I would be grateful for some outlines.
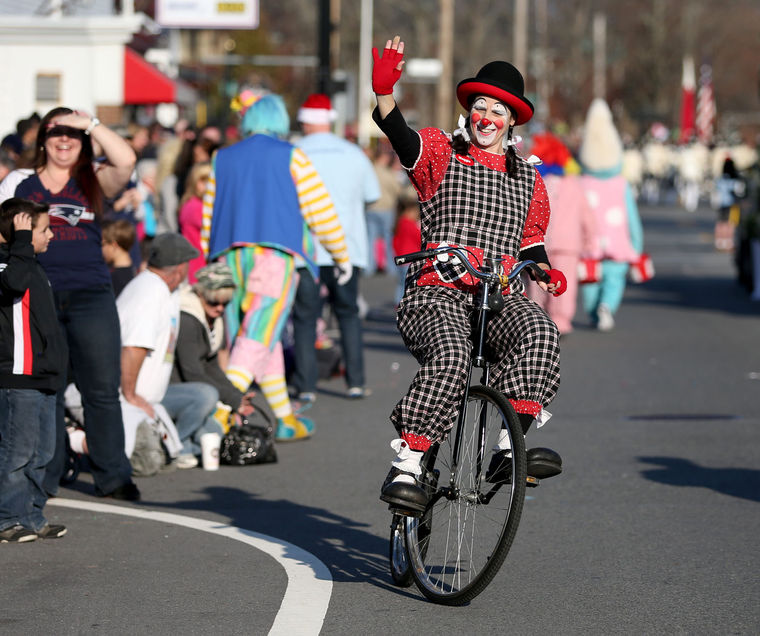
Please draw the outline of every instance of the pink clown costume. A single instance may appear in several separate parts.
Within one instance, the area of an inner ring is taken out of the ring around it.
[[[609,332],[614,326],[614,315],[622,302],[629,265],[636,261],[643,249],[643,229],[631,187],[622,175],[623,146],[612,119],[612,115],[606,102],[601,99],[595,99],[590,106],[586,121],[580,155],[584,174],[582,180],[586,196],[595,218],[597,237],[597,246],[602,258],[602,277],[600,282],[583,285],[581,291],[584,309],[595,323],[598,329]]]

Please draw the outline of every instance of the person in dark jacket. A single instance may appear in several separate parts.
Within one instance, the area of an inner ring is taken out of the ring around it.
[[[67,532],[65,526],[48,524],[42,512],[48,496],[43,486],[46,466],[53,457],[56,443],[56,392],[63,387],[67,361],[66,344],[58,322],[50,283],[35,255],[46,251],[52,235],[47,206],[19,198],[10,198],[0,205],[0,543],[33,541],[38,538],[60,538]]]
[[[212,385],[218,390],[220,403],[216,418],[226,428],[231,414],[250,418],[255,411],[271,424],[276,424],[276,417],[255,381],[244,394],[228,378],[224,371],[227,365],[228,355],[223,316],[225,308],[235,293],[236,285],[233,273],[226,263],[216,262],[196,271],[196,283],[191,287],[182,288],[180,302],[180,325],[171,380],[172,384],[186,382],[204,382]]]

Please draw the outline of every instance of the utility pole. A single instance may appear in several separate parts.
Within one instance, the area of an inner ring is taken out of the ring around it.
[[[319,64],[317,78],[317,92],[331,95],[331,72],[330,43],[332,27],[331,20],[331,4],[330,0],[319,0],[318,39],[318,50]]]
[[[525,78],[527,75],[527,37],[528,7],[527,0],[515,0],[514,5],[513,44],[513,64],[521,73]]]
[[[341,14],[341,0],[330,0],[330,52],[331,68],[336,69],[340,68],[340,48],[341,44],[340,33],[340,29],[336,27],[340,24]]]
[[[372,124],[371,115],[371,101],[373,94],[371,90],[372,46],[373,20],[373,0],[361,0],[360,42],[359,63],[359,75],[357,95],[358,137],[358,144],[364,148],[368,147],[370,142],[370,132]]]
[[[538,44],[536,71],[538,93],[539,97],[536,112],[537,118],[541,123],[548,125],[550,118],[550,98],[551,92],[550,79],[551,73],[548,46],[548,19],[547,0],[536,0],[536,25]]]
[[[606,99],[606,17],[602,12],[594,14],[593,23],[593,49],[594,53],[593,74],[593,94],[594,98]]]
[[[440,23],[439,28],[439,59],[441,63],[441,73],[437,86],[436,115],[437,127],[446,130],[450,129],[453,112],[453,98],[452,94],[453,72],[454,9],[454,0],[439,0]]]

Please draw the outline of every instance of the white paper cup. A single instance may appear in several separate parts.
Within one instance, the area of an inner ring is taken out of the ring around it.
[[[200,436],[200,442],[202,454],[202,465],[204,470],[218,470],[219,466],[219,454],[221,442],[221,436],[217,433],[206,433]]]

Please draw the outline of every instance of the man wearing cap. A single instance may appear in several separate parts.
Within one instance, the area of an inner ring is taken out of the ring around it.
[[[125,448],[127,456],[131,456],[134,449],[138,425],[147,418],[161,423],[169,433],[164,442],[170,455],[176,457],[175,464],[178,468],[191,468],[198,465],[197,456],[200,452],[197,439],[204,432],[221,432],[221,427],[210,417],[216,407],[219,392],[213,387],[204,383],[169,384],[180,321],[180,301],[178,289],[187,276],[189,261],[200,254],[181,234],[166,233],[157,236],[151,244],[146,269],[127,284],[117,301],[121,330],[121,402],[125,433]]]
[[[408,128],[393,97],[393,86],[402,73],[404,44],[398,36],[388,41],[382,56],[374,49],[373,86],[378,106],[372,117],[388,137],[417,192],[420,203],[423,248],[445,243],[463,246],[484,258],[500,258],[506,272],[519,260],[531,259],[550,272],[552,283],[538,283],[545,290],[556,293],[564,292],[563,275],[551,269],[544,247],[544,236],[549,218],[549,203],[543,182],[535,169],[515,153],[512,127],[525,123],[533,116],[533,105],[525,98],[523,77],[513,65],[499,60],[485,65],[476,76],[458,83],[457,98],[468,115],[451,136],[434,127],[415,131]],[[390,416],[399,438],[390,444],[398,454],[382,487],[381,498],[393,508],[424,512],[428,497],[417,481],[423,452],[432,444],[443,440],[452,426],[467,377],[470,354],[470,320],[475,302],[464,267],[455,261],[445,265],[431,261],[412,263],[407,273],[405,293],[399,307],[397,321],[405,342],[422,366]],[[549,418],[544,409],[555,396],[559,383],[559,336],[556,326],[537,305],[524,296],[519,281],[505,294],[505,309],[491,317],[486,342],[497,359],[492,367],[492,385],[509,397],[526,433],[533,420],[541,424]],[[561,458],[548,448],[528,450],[528,473],[545,478],[561,472]],[[510,450],[498,448],[493,453],[485,479],[496,484],[505,478],[499,467]]]
[[[319,283],[324,283],[328,291],[328,300],[334,311],[339,324],[346,374],[347,398],[362,398],[366,395],[361,322],[358,304],[360,272],[368,267],[369,250],[365,211],[366,205],[380,198],[380,187],[373,167],[368,158],[358,146],[332,133],[331,126],[337,116],[329,97],[323,94],[311,94],[298,111],[298,120],[305,135],[297,144],[308,155],[322,178],[331,197],[345,234],[351,263],[353,267],[351,279],[345,285],[338,285],[330,256],[324,248],[317,246],[316,263],[320,267],[318,282],[307,268],[299,268],[299,282],[293,311],[295,372],[292,381],[301,400],[314,401],[318,371],[315,345],[317,320],[322,310]]]

